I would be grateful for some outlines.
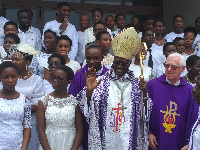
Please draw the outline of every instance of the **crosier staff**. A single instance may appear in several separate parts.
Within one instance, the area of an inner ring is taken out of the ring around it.
[[[143,71],[143,60],[147,59],[146,58],[147,46],[145,42],[140,43],[144,46],[144,52],[142,47],[141,49],[140,56],[140,63],[141,75],[139,77],[140,80],[144,80]],[[143,95],[143,91],[141,91],[141,118],[142,132],[142,150],[144,150],[144,144],[145,142],[144,139],[145,141],[144,136],[144,113],[145,115],[144,110]]]

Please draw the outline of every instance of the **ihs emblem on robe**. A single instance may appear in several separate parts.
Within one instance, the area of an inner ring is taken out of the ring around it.
[[[160,110],[161,113],[165,113],[164,118],[163,116],[164,121],[163,125],[165,128],[165,132],[170,133],[172,133],[172,129],[176,127],[176,125],[174,124],[176,120],[176,116],[180,116],[181,115],[176,113],[177,108],[177,104],[174,102],[170,101],[170,108],[169,110],[167,104],[166,107],[167,110],[166,111]]]
[[[123,123],[125,122],[124,109],[128,109],[126,107],[122,106],[120,108],[121,103],[118,103],[117,106],[119,107],[115,108],[112,108],[112,110],[110,114],[110,118],[111,122],[110,123],[110,127],[111,127],[115,128],[113,130],[113,132],[119,133],[117,132],[120,132],[120,128]]]

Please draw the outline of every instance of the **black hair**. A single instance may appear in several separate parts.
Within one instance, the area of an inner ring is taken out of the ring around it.
[[[168,42],[164,44],[163,49],[163,51],[164,53],[169,45],[174,45],[176,47],[174,43],[172,42]]]
[[[17,44],[21,43],[20,42],[20,38],[18,37],[19,36],[13,33],[9,33],[5,35],[4,40],[7,38],[12,38],[16,43]]]
[[[147,31],[152,31],[153,33],[155,32],[151,29],[149,28],[145,28],[147,29],[144,29],[142,33],[142,38]]]
[[[186,65],[187,67],[190,66],[192,67],[199,59],[200,61],[200,57],[196,55],[191,55],[193,56],[189,56],[186,61]]]
[[[19,75],[19,71],[17,66],[15,66],[17,65],[10,61],[5,61],[1,63],[0,66],[0,76],[2,74],[3,70],[5,70],[7,68],[14,68],[17,72]]]
[[[134,18],[137,18],[141,24],[141,19],[137,16],[133,16],[132,15],[131,20]]]
[[[33,11],[31,9],[27,9],[27,10],[31,15],[32,17],[33,15]]]
[[[5,23],[3,28],[5,32],[5,29],[8,24],[9,25],[13,25],[17,28],[15,29],[18,30],[18,26],[16,22],[12,21],[9,21]]]
[[[189,32],[193,33],[195,37],[197,36],[197,32],[196,28],[192,26],[189,26],[184,29],[184,34],[188,33]]]
[[[111,17],[115,18],[111,15],[109,15],[105,18],[105,22],[106,21],[108,17]]]
[[[156,19],[153,24],[153,26],[154,26],[156,22],[160,22],[164,25],[162,26],[165,26],[165,23],[163,19]]]
[[[178,41],[183,40],[185,40],[181,37],[176,37],[173,41],[173,42],[175,45]]]
[[[59,2],[57,5],[57,9],[59,9],[64,6],[68,6],[70,9],[70,6],[68,2]]]
[[[56,42],[56,46],[60,40],[65,40],[69,41],[71,47],[72,45],[72,40],[66,35],[62,35],[59,37],[58,38]]]
[[[25,12],[29,14],[29,11],[26,9],[22,9],[17,12],[17,18],[21,12]]]
[[[62,66],[58,66],[56,70],[60,70],[64,71],[67,75],[67,81],[72,80],[73,80],[74,74],[73,70],[69,67],[65,65],[60,65]]]
[[[151,15],[147,15],[149,16],[145,16],[144,19],[144,23],[148,21],[149,20],[155,20],[155,17]]]
[[[61,63],[61,65],[65,65],[65,59],[61,54],[56,53],[52,54],[49,58],[48,56],[48,64],[52,58],[56,58],[55,57],[60,59]]]
[[[101,36],[104,34],[109,34],[110,36],[109,32],[105,31],[101,31],[97,33],[96,37],[96,41],[99,40],[100,40]]]
[[[85,52],[89,49],[96,49],[101,51],[102,54],[102,50],[100,46],[95,44],[91,45],[85,50]]]
[[[31,62],[33,58],[33,55],[27,55],[29,56],[25,56],[25,60],[28,61],[29,60]]]
[[[85,16],[89,16],[89,20],[90,18],[90,16],[88,14],[84,13],[82,14],[80,14],[80,18],[85,15]]]
[[[30,61],[31,62],[33,58],[33,55],[30,55],[27,53],[19,51],[16,47],[16,52],[18,52],[22,54],[25,60],[26,61]],[[12,50],[12,45],[11,48]]]
[[[121,13],[118,13],[115,17],[115,22],[116,22],[118,17],[120,16],[124,16],[126,18],[125,14]]]
[[[198,19],[200,19],[200,17],[199,17],[195,19],[195,23],[197,23]]]
[[[92,10],[92,16],[96,10],[97,11],[100,12],[103,17],[103,12],[100,8],[96,8]]]
[[[106,24],[104,22],[100,21],[96,22],[95,22],[93,26],[96,26],[97,24],[101,24],[105,26],[106,28]]]
[[[173,17],[173,23],[174,21],[174,20],[178,17],[182,18],[183,22],[184,20],[183,16],[179,15],[177,15]]]
[[[54,33],[53,34],[56,38],[57,39],[58,38],[55,32],[49,29],[45,31],[44,34],[48,32]]]

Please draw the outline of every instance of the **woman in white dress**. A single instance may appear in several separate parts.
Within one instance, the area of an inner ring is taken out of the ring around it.
[[[5,61],[7,62],[3,62],[0,66],[1,67],[0,74],[1,80],[3,87],[3,88],[0,92],[0,149],[3,150],[26,150],[27,148],[30,137],[31,131],[31,111],[30,100],[25,95],[18,92],[15,89],[19,75],[17,66],[11,62]]]
[[[44,32],[44,41],[45,49],[41,51],[42,52],[34,56],[32,61],[30,67],[31,68],[33,69],[33,73],[40,76],[40,77],[44,78],[44,68],[47,62],[49,55],[50,57],[53,53],[57,53],[56,48],[56,40],[58,36],[56,32],[55,32],[50,29],[49,29]]]
[[[39,140],[37,130],[36,113],[38,102],[40,97],[44,96],[44,89],[43,82],[42,78],[36,75],[29,72],[28,69],[27,69],[30,64],[33,57],[37,52],[35,49],[30,46],[31,45],[21,43],[15,46],[12,46],[10,50],[10,54],[12,58],[13,64],[14,62],[17,66],[19,70],[19,78],[17,82],[16,89],[17,91],[26,95],[30,99],[31,103],[31,109],[32,123],[31,121],[32,127],[31,132],[31,136],[28,148],[30,150],[37,150],[39,146]]]
[[[71,81],[73,77],[73,73],[72,69],[67,66],[62,65],[58,67],[52,79],[54,91],[51,93],[46,95],[40,99],[38,106],[37,114],[38,126],[38,131],[41,145],[38,150],[75,150],[79,149],[82,141],[83,133],[83,129],[80,109],[77,101],[75,97],[67,93],[67,86],[70,79]]]
[[[56,44],[57,45],[56,48],[58,53],[62,55],[65,59],[65,65],[69,67],[73,70],[74,74],[79,70],[81,69],[81,67],[79,63],[78,62],[71,59],[69,59],[68,55],[71,50],[72,42],[72,40],[66,35],[62,35],[57,39]]]

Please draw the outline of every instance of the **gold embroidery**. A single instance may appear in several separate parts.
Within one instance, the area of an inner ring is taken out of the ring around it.
[[[165,113],[164,118],[163,116],[164,121],[163,125],[165,128],[165,132],[170,133],[172,133],[172,129],[176,127],[176,125],[174,124],[176,120],[175,116],[177,116],[175,115],[179,116],[181,115],[176,113],[177,108],[177,104],[174,102],[170,101],[170,110],[168,110],[168,106],[166,104],[167,109],[166,111],[160,110],[161,113]],[[173,110],[173,106],[175,107]]]

